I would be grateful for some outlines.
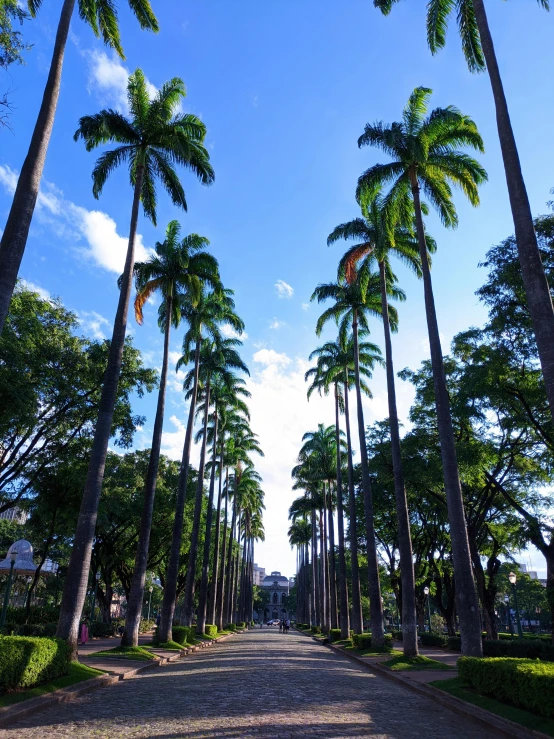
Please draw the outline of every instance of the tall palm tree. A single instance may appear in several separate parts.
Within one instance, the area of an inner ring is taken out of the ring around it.
[[[354,363],[358,429],[366,527],[367,551],[369,580],[370,614],[372,638],[377,646],[384,646],[384,626],[378,562],[373,515],[373,505],[365,436],[365,428],[362,403],[362,391],[360,383],[360,371],[358,326],[369,332],[367,321],[369,315],[379,315],[381,311],[379,284],[379,276],[365,270],[349,284],[344,280],[334,283],[318,286],[312,296],[312,300],[316,299],[320,302],[333,299],[334,304],[325,310],[318,320],[315,332],[320,335],[326,322],[331,318],[338,324],[341,335],[345,336],[349,325],[352,325],[352,332],[354,347]],[[403,299],[404,293],[390,284],[389,293],[398,299]],[[391,313],[391,320],[398,320]]]
[[[201,298],[203,285],[207,284],[214,288],[219,285],[218,261],[204,249],[210,242],[205,238],[193,233],[180,240],[180,224],[172,220],[167,227],[165,242],[156,244],[155,253],[148,261],[135,263],[134,269],[137,292],[135,303],[135,316],[138,324],[143,325],[143,305],[155,291],[160,291],[163,299],[159,313],[159,324],[164,332],[164,343],[162,367],[152,442],[145,487],[143,509],[134,570],[127,606],[125,628],[122,639],[122,646],[138,646],[138,635],[141,616],[147,565],[150,534],[162,437],[171,325],[178,328],[182,315],[181,308],[183,303],[197,304]]]
[[[300,517],[295,516],[288,531],[289,542],[292,547],[296,546],[297,550],[297,555],[296,584],[297,588],[296,617],[299,623],[311,623],[309,603],[309,564],[308,549],[311,539],[311,528],[306,516]]]
[[[35,207],[52,130],[60,91],[62,70],[68,35],[76,0],[64,0],[58,25],[50,68],[41,104],[26,157],[21,170],[10,210],[0,244],[0,333],[2,332],[26,244]],[[105,44],[116,51],[119,56],[124,58],[120,40],[117,11],[114,3],[104,0],[92,3],[87,0],[77,0],[79,15],[92,29],[96,36],[101,35]],[[148,0],[129,0],[129,6],[143,29],[158,31],[158,24]],[[26,0],[30,13],[34,17],[42,4],[42,0]]]
[[[484,0],[434,0],[427,5],[427,40],[433,54],[445,46],[448,22],[452,13],[456,7],[458,27],[462,42],[462,49],[471,72],[488,71],[496,112],[497,126],[512,214],[522,276],[527,298],[527,302],[535,335],[551,413],[554,417],[554,313],[551,295],[541,259],[529,201],[497,57],[488,21]],[[385,14],[389,13],[396,0],[374,0],[374,4]],[[539,5],[548,10],[550,5],[549,0],[538,0]]]
[[[212,383],[218,375],[228,375],[235,369],[248,373],[248,370],[235,348],[243,343],[236,339],[224,339],[220,335],[211,341],[205,340],[200,350],[199,380],[203,403],[198,412],[203,411],[204,419],[200,437],[202,441],[191,538],[184,595],[184,611],[183,615],[186,625],[191,625],[193,616],[196,579],[196,570],[202,506],[205,460],[207,445],[207,436],[209,416],[209,410],[211,403]],[[189,372],[184,385],[191,385],[194,381],[194,369]],[[211,506],[208,506],[208,514],[211,529]],[[211,496],[213,500],[213,487],[210,483]]]
[[[403,225],[389,224],[382,199],[377,196],[364,205],[364,217],[337,226],[328,237],[328,244],[333,244],[340,239],[353,240],[358,242],[348,250],[341,260],[340,271],[349,282],[355,279],[358,262],[363,259],[362,269],[373,261],[377,262],[379,270],[381,301],[381,313],[384,329],[389,418],[398,531],[402,592],[403,649],[406,656],[418,655],[415,581],[409,516],[402,463],[391,337],[387,288],[391,273],[389,256],[395,255],[420,277],[421,273],[418,243],[411,230]]]
[[[204,290],[196,307],[190,304],[183,309],[183,317],[189,326],[183,341],[183,357],[179,360],[178,367],[187,365],[192,359],[193,363],[192,375],[189,374],[190,394],[190,405],[179,475],[175,514],[169,558],[165,579],[165,585],[158,629],[158,639],[162,642],[170,641],[172,637],[172,625],[176,601],[180,558],[192,438],[199,383],[200,354],[203,341],[207,338],[214,340],[220,337],[220,325],[227,323],[240,334],[244,329],[244,323],[235,312],[232,290],[219,288],[211,293]]]
[[[140,201],[147,217],[156,225],[156,179],[160,180],[174,204],[187,210],[185,193],[173,164],[178,164],[192,171],[203,184],[209,185],[215,178],[204,143],[206,127],[195,115],[178,113],[178,107],[185,95],[184,83],[178,77],[165,84],[150,101],[144,75],[140,69],[129,77],[128,94],[131,119],[109,109],[81,119],[75,138],[83,138],[88,151],[112,141],[121,145],[103,153],[97,161],[93,173],[93,192],[96,198],[100,195],[109,176],[118,166],[125,163],[129,166],[131,183],[134,191],[129,238],[124,271],[120,279],[120,293],[102,391],[86,481],[67,575],[65,580],[57,632],[58,637],[69,640],[76,651],[78,625],[85,599],[91,551],[96,522],[97,512],[123,354],[133,271],[135,242]]]
[[[310,355],[310,360],[317,356],[317,365],[306,373],[305,379],[315,375],[314,383],[316,387],[321,384],[325,387],[335,384],[335,416],[344,403],[347,456],[347,471],[349,498],[349,530],[352,576],[351,588],[352,600],[352,628],[355,633],[361,633],[363,627],[358,558],[358,543],[356,503],[353,467],[353,453],[351,437],[349,399],[349,391],[356,386],[354,351],[354,342],[352,336],[347,335],[338,338],[335,342],[328,342],[314,350]],[[372,393],[363,378],[371,378],[374,365],[382,361],[380,349],[374,344],[363,340],[368,332],[359,331],[359,357],[360,389],[370,398]],[[340,536],[340,514],[339,516],[339,540]]]
[[[388,163],[374,165],[359,177],[357,195],[359,200],[367,201],[386,184],[392,185],[384,200],[393,220],[405,221],[408,214],[415,212],[421,266],[423,277],[426,312],[446,496],[447,500],[456,584],[457,603],[463,654],[470,656],[481,656],[482,647],[479,605],[473,576],[451,414],[432,285],[420,196],[421,189],[438,213],[445,227],[457,226],[457,216],[452,197],[451,184],[459,187],[473,206],[479,205],[478,186],[487,179],[486,173],[479,163],[459,148],[464,145],[483,152],[483,142],[474,121],[454,107],[438,108],[426,116],[431,89],[419,87],[414,90],[404,110],[402,121],[387,125],[383,123],[367,124],[358,141],[358,146],[373,145],[385,151],[393,160]]]

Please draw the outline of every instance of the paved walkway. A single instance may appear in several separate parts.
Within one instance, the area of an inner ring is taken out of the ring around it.
[[[53,708],[18,723],[0,733],[4,739],[98,738],[171,739],[242,739],[247,736],[268,739],[367,739],[486,739],[490,734],[434,703],[382,677],[373,675],[344,656],[334,653],[305,636],[292,631],[287,636],[264,628],[236,636],[181,660],[128,679],[90,694],[74,702]]]

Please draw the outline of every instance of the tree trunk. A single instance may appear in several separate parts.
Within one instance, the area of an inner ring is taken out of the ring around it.
[[[178,577],[187,489],[190,455],[197,399],[200,352],[200,339],[196,342],[194,366],[194,383],[179,475],[175,515],[169,560],[165,580],[164,593],[160,616],[160,622],[157,633],[160,642],[172,641],[172,625],[176,602]]]
[[[224,587],[225,573],[226,553],[227,537],[228,515],[228,498],[229,476],[228,466],[226,469],[225,498],[224,519],[224,523],[222,541],[221,564],[219,571],[219,576],[217,584],[216,607],[216,615],[215,620],[218,630],[223,630],[224,626],[223,620],[224,616]],[[223,461],[223,452],[222,459]]]
[[[337,600],[336,575],[335,542],[332,498],[331,483],[329,483],[328,488],[329,492],[328,521],[329,557],[329,581],[330,603],[330,622],[331,628],[335,629],[339,627]]]
[[[144,497],[139,536],[131,588],[126,610],[125,628],[121,641],[121,646],[138,646],[139,629],[142,613],[149,547],[161,447],[164,416],[169,350],[172,299],[170,295],[166,299],[166,324],[164,334],[164,341],[163,358],[151,449],[144,493]]]
[[[221,528],[221,512],[222,494],[223,462],[224,440],[224,431],[221,436],[219,473],[218,478],[218,495],[216,515],[214,545],[212,576],[212,584],[210,594],[207,616],[207,623],[213,624],[217,625],[216,618],[216,609],[218,593],[219,577],[220,532]]]
[[[466,522],[450,408],[450,401],[448,393],[428,259],[417,176],[412,174],[412,189],[415,208],[417,231],[423,276],[426,314],[429,338],[438,426],[450,531],[454,572],[456,583],[456,598],[462,645],[462,655],[482,657],[481,625],[478,600],[472,570]]]
[[[78,628],[85,599],[93,540],[96,526],[97,514],[114,411],[125,342],[128,308],[131,293],[137,223],[144,168],[141,163],[137,168],[129,238],[125,266],[121,281],[119,298],[102,390],[97,420],[84,490],[72,549],[64,587],[56,636],[69,641],[71,649],[71,658],[76,660]]]
[[[233,549],[234,533],[236,522],[237,505],[236,488],[236,472],[235,475],[235,493],[233,503],[233,508],[229,537],[228,558],[225,577],[225,586],[224,615],[225,625],[231,623],[231,612],[232,608],[231,604],[232,598],[232,584],[233,562]],[[230,493],[227,490],[227,495]]]
[[[58,103],[64,57],[75,0],[64,0],[58,26],[50,68],[40,108],[26,157],[21,170],[8,217],[0,244],[0,333],[2,332],[25,249],[37,199]]]
[[[337,507],[338,541],[339,579],[339,609],[341,636],[341,640],[348,639],[350,635],[348,591],[346,573],[344,527],[342,479],[340,436],[340,411],[339,404],[338,385],[335,384],[335,416],[336,436],[337,458]]]
[[[370,609],[370,617],[372,637],[372,645],[379,647],[384,646],[384,632],[383,613],[377,552],[374,527],[372,493],[369,473],[360,383],[358,343],[358,333],[357,310],[354,309],[353,328],[357,415],[360,450],[362,481],[366,526],[367,553],[368,565]]]
[[[495,103],[497,124],[514,226],[522,277],[535,336],[549,404],[551,413],[554,418],[554,313],[550,291],[540,256],[530,205],[524,180],[501,77],[483,0],[472,0]]]
[[[197,619],[197,634],[202,636],[205,632],[207,607],[208,599],[209,573],[210,555],[213,513],[213,503],[215,487],[216,461],[218,433],[218,409],[216,400],[214,411],[214,432],[212,456],[212,463],[206,519],[203,560],[199,599],[199,605]],[[209,407],[206,405],[206,414],[209,414]]]
[[[312,602],[312,611],[313,625],[317,626],[321,626],[321,614],[320,593],[318,567],[317,539],[316,516],[315,509],[312,507],[311,516],[312,540],[311,544],[312,548],[312,591],[313,595]]]
[[[326,521],[325,508],[319,510],[320,551],[320,556],[321,560],[320,573],[321,601],[321,618],[322,630],[327,634],[329,627],[328,594],[328,566],[326,540]]]
[[[349,408],[348,384],[346,370],[345,371],[344,393],[345,407],[345,420],[347,439],[348,469],[349,511],[349,531],[352,575],[352,621],[351,625],[354,633],[362,633],[363,629],[363,624],[359,573],[358,552],[357,517],[354,480],[353,475],[353,466]]]
[[[389,419],[397,520],[402,594],[402,634],[404,655],[409,657],[418,655],[415,597],[415,580],[409,516],[403,472],[395,384],[388,305],[385,264],[382,260],[379,265],[381,292],[381,301],[384,330]]]
[[[198,551],[198,547],[201,519],[204,484],[205,461],[207,437],[208,413],[210,402],[210,382],[208,377],[205,393],[205,406],[202,443],[194,510],[192,531],[184,595],[184,608],[183,618],[185,625],[190,626],[192,623],[194,611],[194,600],[196,581],[196,570]]]

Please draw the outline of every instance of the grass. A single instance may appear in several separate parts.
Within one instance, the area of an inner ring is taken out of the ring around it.
[[[527,711],[501,702],[493,698],[481,695],[465,685],[461,678],[455,678],[444,680],[434,681],[429,684],[457,698],[477,706],[503,718],[512,721],[529,729],[535,730],[554,737],[554,719],[538,716]]]
[[[401,653],[396,653],[399,655],[383,663],[385,666],[394,671],[415,671],[432,669],[435,670],[451,670],[453,668],[446,664],[421,655],[413,657],[406,657]]]
[[[166,642],[151,642],[140,645],[144,648],[148,650],[157,649],[155,648],[170,651],[180,651],[187,648],[188,644],[182,645],[176,642],[171,640]]]
[[[119,658],[142,661],[155,660],[158,658],[145,648],[139,646],[135,647],[129,647],[119,646],[108,650],[103,650],[86,656],[88,657]]]
[[[68,675],[52,680],[30,689],[0,695],[0,707],[5,707],[55,691],[95,677],[104,673],[101,671],[76,662],[71,663]]]
[[[366,649],[359,649],[353,646],[346,646],[345,650],[352,652],[358,656],[369,657],[374,657],[386,655],[394,657],[402,656],[402,652],[394,649],[385,647],[380,649],[370,647]]]

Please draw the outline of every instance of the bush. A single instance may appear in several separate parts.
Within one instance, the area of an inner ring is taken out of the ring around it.
[[[241,630],[246,628],[246,623],[244,622],[240,622],[236,624],[238,630]]]
[[[172,628],[172,641],[184,646],[188,641],[189,633],[189,627],[174,625]]]
[[[447,648],[453,651],[461,651],[461,637],[457,636],[453,637],[451,636],[447,638]]]
[[[371,632],[367,632],[360,634],[352,634],[352,642],[355,648],[362,650],[368,649],[372,647],[372,637]],[[386,633],[384,636],[384,648],[388,649],[392,648],[392,644],[393,640],[392,634]]]
[[[538,661],[526,659],[494,658],[477,658],[461,657],[458,662],[459,676],[480,693],[549,718],[554,718],[554,665]]]
[[[321,634],[321,627],[319,626],[313,626],[310,628],[310,632],[313,634]]]
[[[390,631],[392,635],[394,640],[399,641],[403,641],[403,631],[394,629]]]
[[[232,623],[225,625],[225,630],[228,631],[235,632],[236,630],[236,625]]]
[[[148,632],[154,629],[155,627],[155,620],[141,619],[139,627],[139,633],[143,634]]]
[[[424,632],[419,635],[423,646],[440,647],[446,647],[448,644],[448,638],[446,635],[435,633],[430,633]]]
[[[59,606],[31,606],[28,619],[25,607],[9,607],[7,613],[7,622],[16,625],[23,625],[27,621],[33,624],[43,624],[57,622],[59,615]]]
[[[330,641],[332,642],[339,641],[341,637],[341,630],[339,629],[330,629],[329,633]]]
[[[517,639],[509,640],[500,639],[496,640],[484,640],[483,645],[484,657],[511,657],[516,658],[539,659],[550,662],[554,662],[554,646],[542,640],[536,639]]]
[[[216,625],[212,624],[206,624],[205,626],[204,633],[211,638],[216,638],[217,636],[218,630]]]
[[[0,688],[8,691],[20,688],[29,688],[46,681],[68,674],[70,665],[70,645],[65,641],[57,639],[33,637],[0,636]]]
[[[99,621],[96,621],[91,623],[89,627],[89,632],[91,637],[107,637],[114,636],[114,625],[110,623],[107,623]]]

